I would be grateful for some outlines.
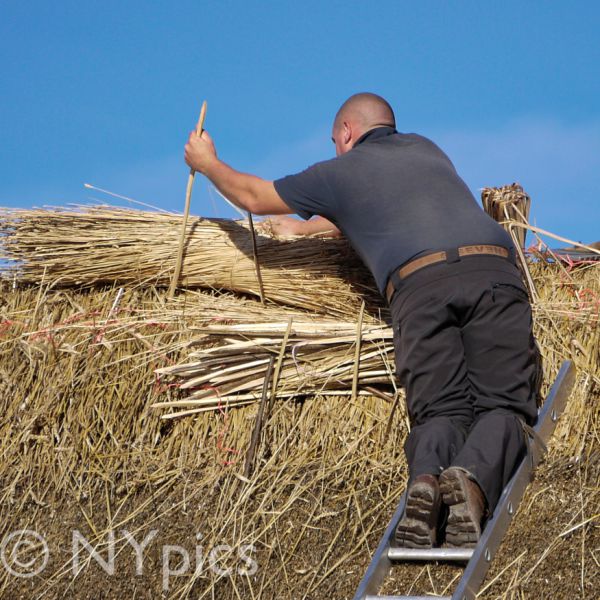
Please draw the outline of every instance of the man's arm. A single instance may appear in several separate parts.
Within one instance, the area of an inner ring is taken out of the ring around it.
[[[218,159],[213,142],[207,132],[203,131],[200,138],[192,131],[185,147],[185,160],[190,167],[208,177],[224,196],[236,205],[245,210],[258,215],[277,214],[289,214],[293,212],[278,194],[272,182],[255,176],[237,171]]]
[[[274,234],[283,236],[290,235],[304,236],[320,234],[323,237],[339,237],[342,235],[340,230],[331,222],[323,217],[317,216],[309,220],[301,221],[289,216],[282,215],[270,217],[261,223],[262,228]]]

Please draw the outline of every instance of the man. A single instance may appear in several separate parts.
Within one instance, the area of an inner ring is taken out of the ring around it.
[[[438,525],[447,512],[445,543],[451,546],[471,546],[479,539],[483,519],[490,514],[526,448],[522,424],[534,421],[536,410],[534,386],[536,350],[531,332],[531,313],[527,295],[514,262],[515,251],[509,235],[480,208],[448,158],[432,141],[418,135],[396,133],[394,114],[389,104],[376,94],[364,93],[352,96],[340,107],[333,124],[332,136],[337,157],[317,164],[302,172],[273,182],[236,171],[217,158],[213,143],[205,131],[199,139],[192,133],[184,151],[188,165],[207,176],[229,200],[255,214],[283,215],[295,212],[307,220],[304,225],[290,217],[273,217],[274,230],[295,233],[342,232],[372,272],[380,290],[390,303],[393,324],[397,375],[406,390],[411,429],[405,447],[410,474],[405,514],[396,531],[397,542],[408,547],[430,547],[442,541]]]

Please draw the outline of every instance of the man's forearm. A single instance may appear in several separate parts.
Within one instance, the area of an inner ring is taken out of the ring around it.
[[[215,157],[207,166],[203,174],[211,180],[211,181],[225,197],[237,206],[247,211],[254,212],[257,196],[256,190],[258,177],[237,171]]]
[[[291,214],[291,210],[278,195],[272,182],[256,176],[237,171],[216,157],[210,160],[203,170],[203,174],[208,177],[223,195],[237,206],[252,213],[259,215],[274,214]]]
[[[201,137],[192,132],[185,147],[185,160],[190,167],[208,177],[223,195],[234,204],[243,209],[259,215],[274,214],[288,214],[292,212],[277,192],[272,181],[268,181],[256,176],[239,172],[217,158],[216,152],[212,140],[206,131],[203,131]]]

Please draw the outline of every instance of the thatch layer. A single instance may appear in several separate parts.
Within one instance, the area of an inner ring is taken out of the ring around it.
[[[218,577],[210,570],[171,577],[168,598],[350,598],[405,484],[406,473],[402,447],[408,429],[403,404],[392,415],[392,404],[379,397],[360,396],[352,401],[346,375],[346,396],[311,396],[277,400],[261,433],[255,472],[248,482],[242,478],[243,465],[256,412],[256,404],[229,411],[224,403],[216,411],[172,421],[161,421],[153,403],[181,401],[186,393],[166,379],[156,380],[155,370],[187,362],[190,352],[229,347],[254,328],[252,322],[285,330],[288,322],[320,324],[320,317],[273,307],[262,308],[258,302],[195,292],[182,293],[173,304],[165,303],[162,291],[151,288],[74,291],[43,286],[22,287],[7,280],[0,289],[0,437],[2,497],[0,512],[5,532],[25,528],[40,530],[49,542],[52,557],[42,576],[25,581],[0,570],[0,595],[8,597],[92,598],[102,589],[106,597],[156,598],[163,591],[161,546],[182,544],[193,557],[200,532],[205,555],[218,544],[230,544],[231,551],[222,555],[223,565],[235,565],[240,547],[253,543],[259,571],[253,576]],[[593,266],[565,271],[558,265],[536,263],[530,267],[540,298],[535,307],[536,334],[543,350],[548,383],[565,357],[574,360],[580,372],[576,391],[553,439],[548,463],[543,466],[492,568],[484,598],[543,597],[592,597],[596,569],[593,550],[598,544],[599,413],[598,299],[600,295],[600,269]],[[386,584],[388,593],[442,593],[455,576],[453,571],[399,568]],[[89,559],[76,577],[71,570],[71,530],[80,530],[105,556],[110,531],[116,532],[117,571],[110,577]],[[140,541],[153,529],[160,531],[145,555],[144,576],[135,575],[135,555],[121,532],[126,528]],[[352,356],[356,324],[347,323],[345,348]],[[324,339],[332,322],[318,332]]]
[[[26,580],[0,568],[0,596],[14,598],[131,598],[312,599],[350,598],[406,482],[406,466],[402,449],[408,428],[403,402],[394,400],[392,338],[376,294],[359,292],[344,277],[362,270],[339,242],[259,240],[268,298],[287,307],[216,293],[184,291],[172,302],[165,301],[165,290],[152,284],[168,285],[179,221],[176,217],[87,208],[82,215],[61,211],[3,212],[4,248],[16,262],[15,279],[0,280],[0,514],[4,532],[35,528],[49,541],[50,559],[42,575]],[[579,371],[576,389],[551,443],[549,457],[529,491],[488,578],[483,598],[593,597],[597,575],[600,428],[600,264],[570,268],[537,260],[528,265],[534,297],[535,330],[544,357],[547,388],[563,359],[573,359]],[[190,225],[190,240],[203,226],[202,235],[187,250],[193,268],[185,275],[192,284],[257,294],[247,231],[240,224],[200,221]],[[386,593],[448,594],[457,575],[449,568],[399,568],[385,585]],[[244,477],[244,465],[269,357],[274,357],[279,368],[270,388],[273,401],[259,436],[253,474]],[[114,533],[117,571],[109,577],[87,554],[79,571],[72,570],[72,530],[80,530],[104,556]],[[234,569],[225,578],[209,568],[197,569],[196,556],[209,562],[210,549],[221,545],[219,565],[236,567],[242,547],[251,543],[258,570],[251,577]],[[164,546],[183,546],[191,558],[190,568],[165,579]],[[144,554],[143,576],[136,574],[136,561],[124,529],[140,542],[155,529],[157,537]],[[212,408],[188,418],[165,420],[159,417]],[[294,260],[295,268],[284,274],[279,267]],[[78,281],[87,289],[69,289]],[[90,287],[103,281],[111,286]]]
[[[45,282],[64,287],[107,284],[168,286],[174,269],[182,218],[178,216],[110,207],[96,206],[69,210],[0,210],[0,258],[11,261],[13,271],[21,282]],[[381,302],[371,276],[344,240],[314,238],[276,239],[260,234],[256,239],[266,300],[343,318],[358,313],[363,295]],[[184,287],[235,291],[256,296],[260,295],[252,249],[252,241],[247,224],[223,219],[196,218],[189,218],[180,285]]]

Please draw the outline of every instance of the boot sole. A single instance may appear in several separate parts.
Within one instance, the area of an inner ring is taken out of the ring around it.
[[[449,511],[445,535],[446,545],[450,547],[475,547],[481,536],[481,526],[475,510],[469,504],[467,500],[466,481],[466,475],[457,470],[447,470],[441,474],[439,482],[443,502],[449,507]]]
[[[437,541],[437,533],[436,529],[440,504],[440,495],[432,486],[418,482],[411,486],[407,498],[404,516],[396,528],[395,540],[403,547],[416,548],[432,548]]]

